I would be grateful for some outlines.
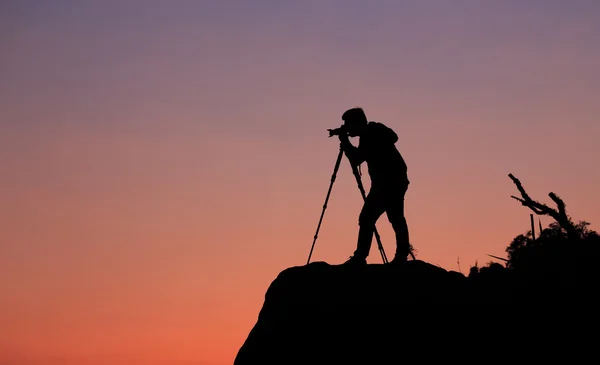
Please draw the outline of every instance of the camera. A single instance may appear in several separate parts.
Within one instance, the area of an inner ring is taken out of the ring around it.
[[[339,136],[340,135],[346,134],[348,133],[344,125],[334,129],[328,129],[329,135],[329,137],[331,137],[335,135]]]

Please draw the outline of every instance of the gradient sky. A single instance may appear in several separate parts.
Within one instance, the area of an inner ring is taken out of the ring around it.
[[[398,147],[408,163],[411,184],[406,199],[407,219],[418,258],[448,269],[466,272],[472,264],[490,262],[489,254],[502,256],[511,239],[529,229],[529,211],[509,196],[519,194],[507,174],[515,174],[534,198],[551,205],[550,190],[564,198],[572,218],[599,224],[600,88],[600,2],[593,0],[420,1],[301,1],[157,1],[15,1],[0,2],[0,365],[222,365],[231,363],[256,320],[268,286],[282,269],[306,263],[338,151],[338,141],[327,138],[327,128],[338,127],[343,110],[362,105],[370,119],[385,123],[399,133]],[[357,218],[363,201],[346,160],[338,173],[312,260],[343,263],[356,246]],[[384,215],[378,225],[388,257],[394,254],[394,233]],[[374,243],[369,262],[382,262]],[[552,220],[542,217],[544,227]]]

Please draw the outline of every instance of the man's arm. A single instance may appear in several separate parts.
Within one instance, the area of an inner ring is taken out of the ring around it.
[[[349,140],[348,135],[342,133],[339,136],[341,146],[343,150],[347,157],[354,166],[358,166],[365,161],[365,157],[363,151],[359,148],[353,146]]]
[[[390,128],[385,125],[381,123],[376,122],[374,125],[377,129],[376,129],[378,137],[377,137],[381,143],[388,144],[388,143],[395,144],[398,140],[398,136],[396,132]]]

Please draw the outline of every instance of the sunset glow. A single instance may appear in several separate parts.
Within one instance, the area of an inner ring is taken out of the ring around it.
[[[518,177],[533,198],[551,205],[550,191],[564,199],[572,219],[591,221],[590,229],[599,230],[600,139],[600,1],[449,1],[434,0],[382,1],[219,1],[113,0],[90,2],[60,0],[54,1],[3,1],[0,7],[0,314],[0,365],[230,365],[257,318],[268,286],[281,270],[306,263],[338,152],[338,143],[326,130],[339,126],[344,109],[363,106],[369,119],[381,122],[396,130],[411,182],[406,198],[406,214],[412,242],[421,260],[467,274],[469,266],[490,262],[489,254],[503,257],[511,239],[529,229],[529,210],[510,197],[519,193],[507,174]],[[342,264],[355,250],[362,199],[346,158],[340,168],[311,260]],[[377,224],[388,258],[394,254],[394,234],[385,216]],[[368,262],[382,262],[374,243]],[[552,220],[540,217],[544,227]]]

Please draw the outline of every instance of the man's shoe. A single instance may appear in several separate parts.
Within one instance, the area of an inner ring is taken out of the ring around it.
[[[396,265],[402,265],[406,263],[407,261],[407,256],[397,255],[396,255],[393,260],[389,262],[389,264]]]
[[[366,265],[367,263],[365,258],[355,257],[357,256],[352,256],[345,262],[341,265],[350,266],[354,266],[352,265],[359,266]]]

